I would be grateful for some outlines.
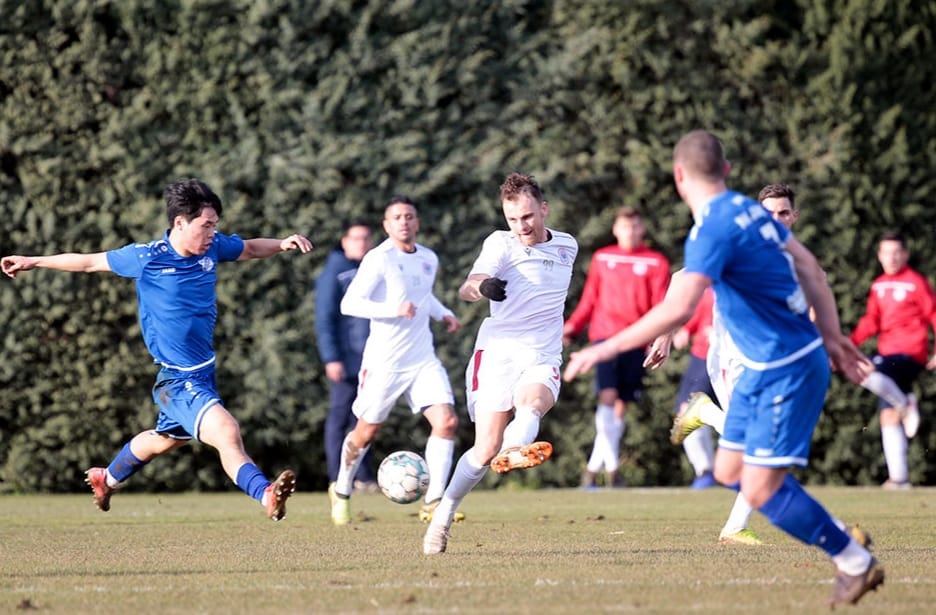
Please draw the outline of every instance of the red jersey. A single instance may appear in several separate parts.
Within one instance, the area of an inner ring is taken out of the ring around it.
[[[710,286],[704,292],[693,315],[683,327],[692,337],[690,348],[690,353],[694,356],[702,359],[706,359],[709,347],[709,336],[711,331],[713,318],[714,292]]]
[[[860,344],[874,335],[878,335],[877,350],[880,355],[906,354],[921,364],[926,364],[928,356],[928,330],[931,325],[936,330],[936,296],[925,277],[908,267],[894,275],[883,274],[873,282],[869,293],[866,310],[850,337],[855,344]]]
[[[594,341],[608,338],[636,321],[662,299],[666,291],[670,277],[669,263],[665,256],[642,245],[632,250],[625,250],[616,245],[598,249],[592,257],[582,295],[576,308],[565,324],[564,335],[577,336],[587,325],[589,340]]]

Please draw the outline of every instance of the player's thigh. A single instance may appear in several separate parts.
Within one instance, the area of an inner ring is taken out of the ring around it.
[[[908,355],[875,355],[872,359],[876,369],[883,374],[891,378],[904,393],[912,392],[914,383],[925,368],[925,366],[916,362]],[[892,406],[882,398],[878,399],[878,408],[882,411]]]
[[[614,381],[612,385],[617,391],[618,399],[627,402],[634,402],[639,401],[642,393],[644,372],[643,363],[646,353],[640,348],[619,354],[612,362],[613,376]],[[607,383],[599,381],[599,385],[607,389]]]
[[[726,420],[726,436],[728,436],[728,423],[738,401],[743,401],[750,409],[745,437],[745,463],[770,467],[806,466],[808,461],[812,436],[822,410],[830,378],[827,355],[820,348],[787,367],[760,373],[747,370],[742,376],[733,395],[731,409]]]
[[[522,367],[515,362],[506,350],[492,350],[476,349],[466,369],[466,396],[469,415],[474,422],[477,412],[505,412],[512,409],[514,388],[522,373]]]
[[[185,377],[178,377],[161,372],[153,388],[153,398],[160,410],[155,431],[160,434],[179,439],[201,439],[200,432],[202,422],[211,408],[222,403],[215,386],[213,374],[192,374]]]
[[[454,405],[454,397],[448,375],[440,361],[436,360],[427,363],[419,368],[404,394],[409,405],[414,413],[420,412],[431,406]]]
[[[397,372],[386,370],[365,368],[360,371],[357,395],[352,406],[352,410],[356,417],[367,423],[378,425],[385,422],[400,396],[408,389],[416,372]]]
[[[513,401],[513,406],[518,408],[523,407],[532,408],[542,416],[552,408],[558,398],[561,385],[560,371],[558,365],[552,364],[538,364],[529,367],[522,372],[517,380],[514,390]]]

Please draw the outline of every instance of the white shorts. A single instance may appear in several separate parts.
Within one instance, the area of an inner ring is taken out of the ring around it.
[[[560,388],[560,376],[561,356],[547,356],[520,345],[500,343],[483,348],[475,348],[466,370],[466,393],[468,414],[473,422],[475,418],[476,407],[488,412],[506,412],[515,407],[514,394],[517,389],[527,384],[540,384],[546,387],[552,392],[554,401],[558,399]]]
[[[740,359],[740,352],[729,335],[726,331],[714,339],[710,346],[706,361],[706,365],[709,377],[720,407],[727,411],[734,388],[744,369],[743,365]]]
[[[379,424],[385,421],[400,397],[404,396],[413,413],[418,413],[430,406],[442,404],[454,405],[454,397],[447,373],[437,357],[432,360],[407,371],[393,371],[363,366],[359,374],[359,384],[352,410],[358,418],[372,424]]]

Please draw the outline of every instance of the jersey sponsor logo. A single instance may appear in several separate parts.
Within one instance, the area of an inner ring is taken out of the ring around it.
[[[618,266],[630,266],[634,274],[640,276],[647,275],[651,267],[655,267],[659,266],[659,261],[653,258],[640,256],[603,254],[597,257],[599,261],[604,262],[609,270],[613,270]]]
[[[908,296],[914,292],[916,288],[915,284],[907,282],[891,281],[881,282],[873,284],[873,290],[879,298],[884,298],[890,292],[894,300],[900,302],[906,300]]]
[[[173,267],[169,267],[160,270],[160,274],[171,274],[176,273],[177,269]]]

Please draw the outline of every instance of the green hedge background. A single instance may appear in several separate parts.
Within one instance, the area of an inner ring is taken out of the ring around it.
[[[389,194],[407,192],[421,205],[422,241],[441,255],[436,293],[467,325],[458,337],[437,330],[437,350],[450,371],[463,421],[456,454],[469,446],[474,435],[463,410],[463,369],[486,304],[466,305],[455,294],[486,234],[503,226],[497,195],[503,175],[515,169],[536,174],[551,204],[550,225],[576,234],[582,248],[568,308],[575,307],[592,250],[609,243],[613,210],[626,203],[643,208],[652,241],[678,268],[691,217],[671,186],[671,147],[686,130],[704,126],[721,136],[734,167],[730,185],[753,196],[766,182],[787,181],[796,186],[802,211],[797,233],[826,266],[847,331],[857,322],[877,267],[876,239],[888,227],[908,234],[914,266],[928,275],[936,271],[933,231],[936,226],[936,106],[931,85],[936,79],[936,2],[891,0],[638,0],[634,1],[274,0],[0,0],[0,254],[106,250],[161,235],[165,225],[161,189],[176,178],[195,176],[207,181],[226,201],[222,230],[250,237],[305,232],[318,246],[312,256],[289,255],[221,268],[219,287],[219,386],[227,405],[240,420],[248,451],[270,473],[288,464],[298,470],[300,489],[325,489],[322,429],[328,400],[323,368],[314,348],[312,283],[346,218],[365,216],[377,222]],[[152,425],[156,414],[149,392],[155,373],[140,336],[133,284],[114,276],[37,271],[0,284],[0,490],[60,492],[81,490],[84,468],[106,463],[128,437]],[[873,484],[886,478],[875,401],[866,391],[836,379],[815,436],[812,464],[803,477],[814,483]],[[683,485],[692,477],[682,451],[666,441],[684,355],[647,378],[645,399],[631,415],[623,449],[625,476],[631,485]],[[486,484],[575,486],[592,442],[594,395],[589,380],[567,385],[541,433],[558,447],[554,462],[523,476],[487,477]],[[212,451],[196,445],[159,459],[128,485],[133,490],[232,489]],[[910,447],[911,480],[919,484],[936,484],[933,377],[926,373],[918,384],[925,421]],[[422,449],[427,431],[420,421],[400,411],[386,424],[375,446],[378,457],[397,448]]]

